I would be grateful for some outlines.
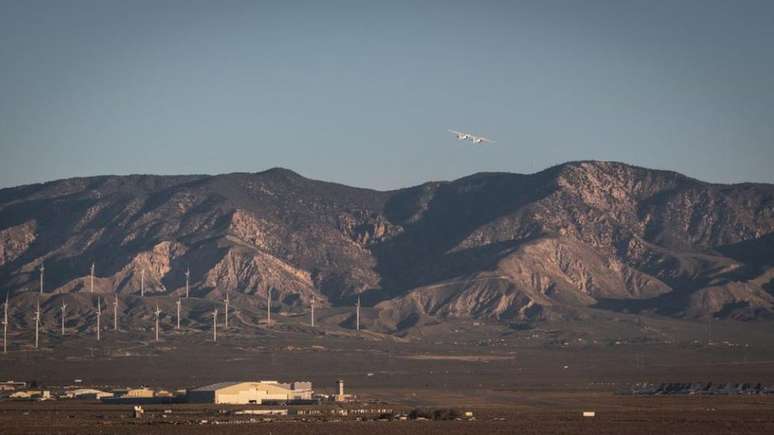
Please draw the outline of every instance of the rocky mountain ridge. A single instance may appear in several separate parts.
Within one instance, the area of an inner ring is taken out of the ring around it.
[[[181,295],[185,287],[185,271],[189,268],[192,295],[219,300],[227,292],[250,296],[263,304],[271,288],[274,305],[292,310],[305,308],[313,297],[323,305],[351,305],[357,296],[377,313],[379,326],[388,331],[447,316],[523,320],[582,315],[584,309],[595,308],[695,318],[717,316],[751,319],[771,316],[774,311],[774,184],[708,184],[673,172],[646,169],[613,162],[569,162],[534,174],[481,173],[450,182],[432,182],[411,188],[382,192],[307,179],[287,169],[208,176],[110,176],[70,179],[0,190],[0,290],[14,294],[39,288],[39,266],[45,264],[45,293],[89,292],[89,265],[96,263],[95,292],[102,294],[137,295],[143,281],[147,295]]]

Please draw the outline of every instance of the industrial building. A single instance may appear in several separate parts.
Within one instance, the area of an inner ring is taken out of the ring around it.
[[[79,389],[75,389],[66,391],[64,395],[65,398],[87,400],[101,400],[101,399],[114,397],[113,393],[101,391],[96,389],[84,388]]]
[[[255,382],[224,382],[201,387],[188,392],[187,401],[194,403],[239,404],[259,404],[269,402],[287,402],[312,400],[312,383],[306,382],[280,383],[276,381],[257,381]]]

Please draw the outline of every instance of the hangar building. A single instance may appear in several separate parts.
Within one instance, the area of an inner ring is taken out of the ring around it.
[[[196,403],[237,404],[258,404],[269,401],[280,401],[311,400],[313,392],[311,382],[279,383],[275,381],[258,381],[256,382],[224,382],[201,387],[189,391],[187,398],[189,402]]]

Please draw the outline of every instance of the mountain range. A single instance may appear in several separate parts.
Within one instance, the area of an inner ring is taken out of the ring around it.
[[[220,300],[227,293],[265,305],[269,290],[276,310],[305,311],[313,297],[320,307],[352,306],[358,297],[384,331],[398,331],[429,320],[440,321],[449,317],[519,321],[582,317],[587,309],[693,318],[721,317],[748,320],[774,317],[774,185],[749,183],[725,185],[702,182],[674,172],[647,169],[614,162],[586,161],[565,163],[533,174],[479,173],[450,182],[431,182],[408,188],[381,192],[308,179],[287,169],[217,175],[161,176],[141,175],[76,178],[0,190],[0,291],[16,297],[39,292],[39,266],[45,265],[44,293],[50,294],[90,293],[89,267],[95,263],[94,293],[138,296],[143,285],[147,296],[185,294],[186,270],[190,270],[190,290],[193,297]]]

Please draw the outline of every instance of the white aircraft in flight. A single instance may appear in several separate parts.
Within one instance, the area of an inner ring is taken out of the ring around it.
[[[458,140],[462,141],[467,140],[471,137],[471,135],[453,130],[447,130],[450,132],[454,134]]]
[[[477,144],[484,143],[494,143],[495,141],[489,139],[484,137],[475,136],[471,134],[467,133],[460,132],[453,130],[447,130],[452,133],[455,134],[456,138],[461,141],[468,140],[472,141],[472,142]]]

